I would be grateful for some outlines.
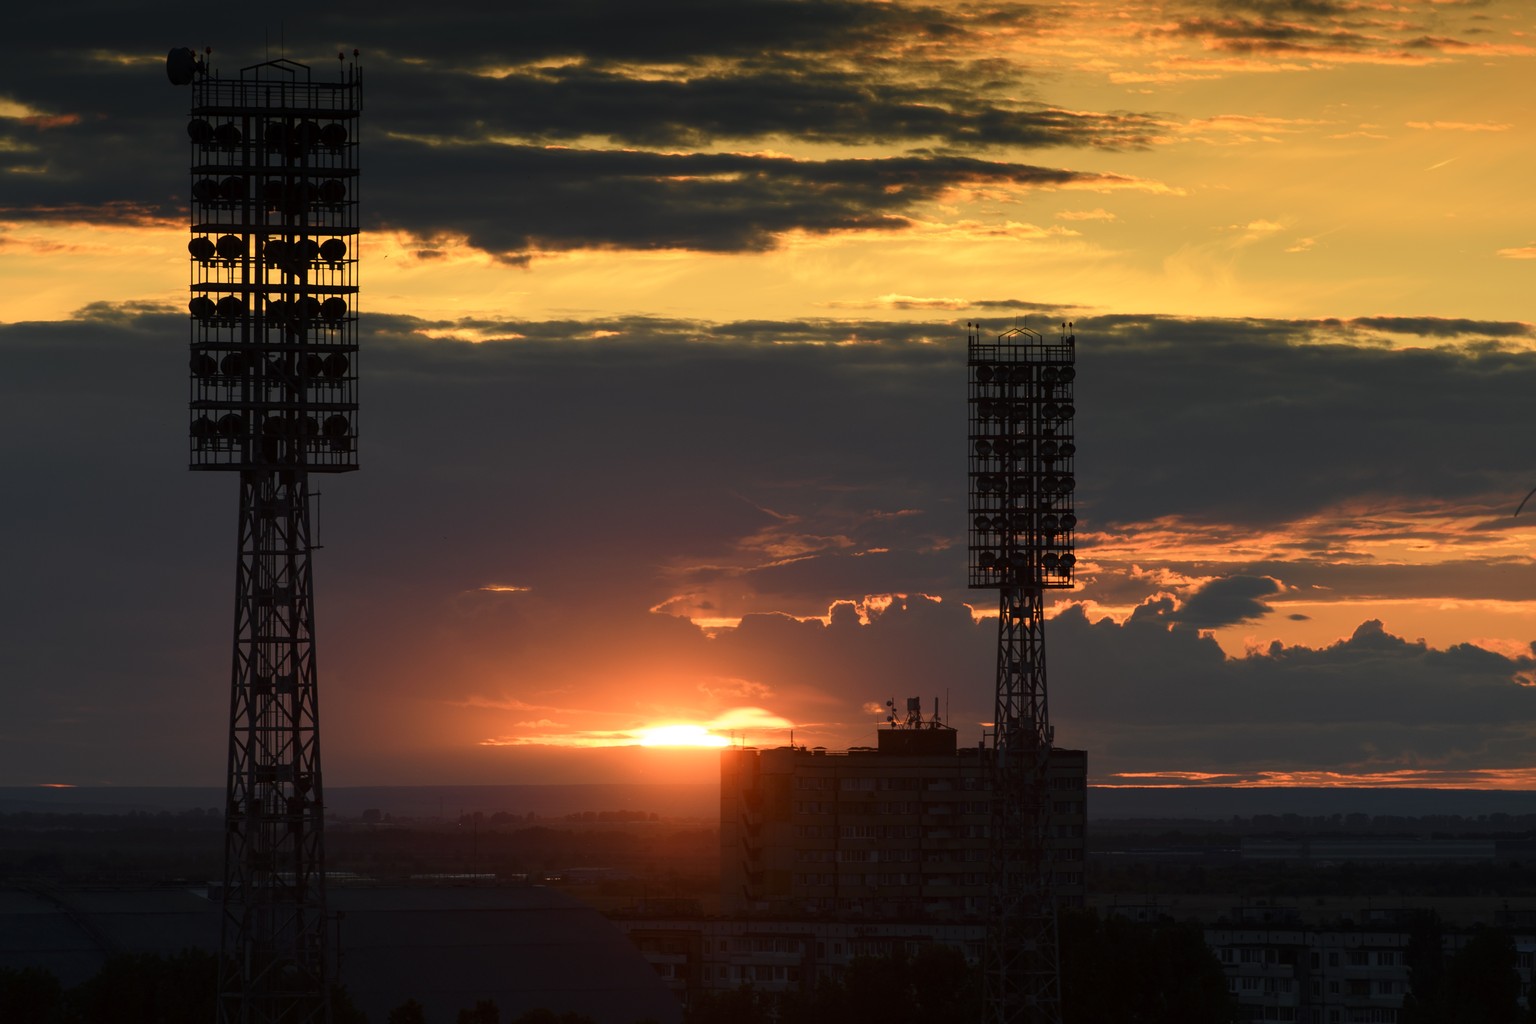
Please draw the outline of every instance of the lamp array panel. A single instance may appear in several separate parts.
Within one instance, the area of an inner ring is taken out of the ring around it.
[[[337,84],[294,80],[296,64],[273,62],[246,70],[238,80],[206,76],[196,80],[188,132],[191,149],[191,237],[187,246],[191,271],[191,461],[193,469],[239,469],[279,465],[340,473],[357,468],[357,125],[361,96],[356,73]]]
[[[1069,336],[1049,345],[1031,332],[1013,331],[986,345],[972,338],[969,362],[969,585],[978,588],[1069,589],[1074,583],[1075,449],[1073,426],[1074,339]]]

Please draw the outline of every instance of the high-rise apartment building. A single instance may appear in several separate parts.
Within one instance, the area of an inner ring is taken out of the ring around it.
[[[729,914],[880,920],[976,920],[988,913],[991,885],[988,856],[992,811],[991,750],[958,747],[956,730],[934,719],[924,720],[911,700],[907,719],[878,730],[877,746],[836,751],[798,746],[763,749],[739,747],[722,751],[721,800],[722,911]],[[1082,905],[1087,752],[1053,748],[1050,759],[1052,873],[1058,906]]]

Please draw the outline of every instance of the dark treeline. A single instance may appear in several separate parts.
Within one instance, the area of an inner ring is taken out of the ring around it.
[[[67,990],[52,973],[38,968],[0,969],[0,1021],[4,1024],[206,1024],[216,1018],[217,956],[206,951],[188,950],[171,957],[136,954],[110,957],[96,976]],[[411,998],[389,1012],[386,1021],[370,1022],[342,988],[332,994],[333,1024],[596,1024],[589,1016],[538,1009],[504,1019],[494,1000],[485,999],[460,1010],[452,1020],[429,1019],[420,1004]]]
[[[1500,929],[1479,927],[1453,953],[1446,950],[1447,931],[1436,913],[1423,911],[1412,923],[1407,958],[1410,976],[1410,991],[1404,1000],[1399,1024],[1536,1024],[1536,999],[1528,1009],[1519,1006],[1522,984],[1517,967],[1517,951],[1511,935]]]
[[[1234,1011],[1218,962],[1203,943],[1198,928],[1170,923],[1146,924],[1077,913],[1061,919],[1062,1000],[1074,1024],[1229,1024]],[[982,975],[954,948],[928,944],[911,956],[856,959],[838,979],[825,979],[804,993],[771,993],[748,988],[697,996],[685,1015],[686,1024],[844,1024],[850,1021],[879,1021],[883,1024],[970,1024],[981,1017]],[[207,1024],[215,1014],[217,959],[212,953],[189,950],[175,956],[123,955],[112,957],[95,977],[66,990],[51,973],[38,969],[0,969],[0,1021],[27,1024]],[[505,1018],[493,1000],[479,1000],[449,1020],[429,1019],[419,1004],[410,999],[390,1011],[385,1021],[368,1021],[342,989],[333,995],[334,1024],[593,1024],[581,1014],[540,1009]],[[1438,1024],[1440,1018],[1422,1018],[1413,1024]]]
[[[1075,1024],[1228,1024],[1236,1018],[1236,1006],[1229,993],[1219,962],[1205,945],[1199,927],[1169,922],[1141,923],[1078,912],[1063,915],[1059,924],[1062,1015]],[[883,1024],[971,1024],[982,1017],[982,973],[955,948],[927,944],[914,955],[856,959],[839,979],[823,979],[808,992],[769,993],[748,987],[697,997],[686,1013],[685,1024],[843,1024],[853,1021],[879,1021]]]

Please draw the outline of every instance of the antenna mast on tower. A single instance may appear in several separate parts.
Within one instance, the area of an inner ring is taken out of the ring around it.
[[[1000,592],[992,767],[991,896],[984,965],[985,1021],[989,1024],[1061,1024],[1055,903],[1049,846],[1050,816],[1049,759],[1054,735],[1048,716],[1042,591],[1073,586],[1074,487],[1073,394],[1075,339],[1065,324],[1057,342],[1018,325],[991,341],[983,341],[979,325],[969,325],[969,585]]]
[[[227,780],[219,1019],[225,1023],[328,1022],[331,967],[327,955],[322,786],[311,563],[310,474],[357,470],[357,127],[361,104],[361,71],[342,56],[338,82],[314,82],[309,67],[286,59],[270,60],[222,78],[191,50],[173,49],[166,64],[173,85],[191,85],[190,314],[190,469],[238,473],[240,491]]]

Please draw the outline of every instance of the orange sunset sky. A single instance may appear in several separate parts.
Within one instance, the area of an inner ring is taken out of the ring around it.
[[[282,54],[334,76],[338,49],[360,49],[366,101],[362,142],[361,473],[321,481],[316,566],[325,764],[331,785],[712,779],[714,754],[641,741],[870,744],[888,698],[935,698],[969,745],[991,714],[996,595],[965,590],[965,321],[1048,330],[1073,320],[1078,341],[1078,589],[1051,594],[1050,693],[1058,743],[1088,749],[1095,783],[1530,786],[1536,770],[1536,513],[1511,514],[1536,481],[1536,203],[1531,186],[1536,10],[1524,0],[1263,0],[1121,3],[586,0],[557,5],[375,3],[366,13],[292,13],[266,27],[230,10],[34,4],[0,42],[0,457],[5,574],[0,621],[0,784],[218,784],[224,765],[237,486],[231,475],[186,472],[188,94],[165,80],[166,49],[209,46],[222,73]]]

